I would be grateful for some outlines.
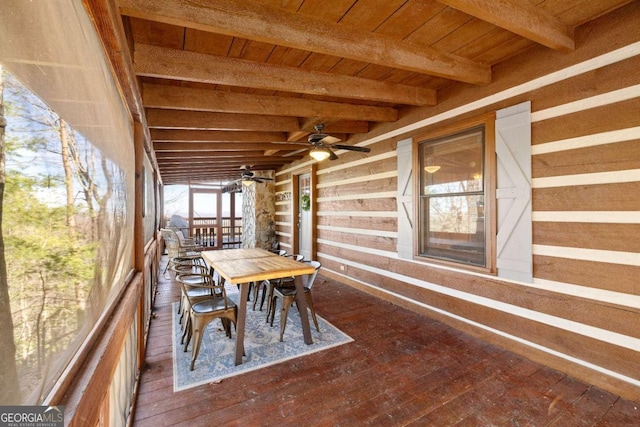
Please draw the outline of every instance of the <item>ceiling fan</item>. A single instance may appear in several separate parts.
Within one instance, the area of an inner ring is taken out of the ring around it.
[[[244,166],[242,170],[242,173],[241,178],[235,181],[236,183],[254,181],[252,182],[261,183],[265,181],[271,181],[274,179],[272,178],[266,177],[262,177],[254,176],[254,172],[250,171],[250,166]]]
[[[254,176],[254,172],[250,170],[250,166],[243,166],[242,169],[241,178],[234,181],[223,187],[222,192],[225,193],[236,193],[242,191],[242,183],[251,182],[262,183],[267,180],[273,180],[273,178],[265,177],[258,177]]]
[[[338,157],[332,149],[339,149],[351,151],[366,152],[366,153],[370,152],[370,148],[365,147],[336,144],[342,140],[338,138],[322,133],[325,124],[318,124],[314,126],[316,133],[309,135],[308,141],[312,146],[309,153],[315,160],[322,161],[327,159],[336,160]],[[294,155],[306,150],[307,148],[287,154],[290,155]]]

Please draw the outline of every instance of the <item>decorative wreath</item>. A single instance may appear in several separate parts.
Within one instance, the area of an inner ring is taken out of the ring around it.
[[[310,196],[306,194],[304,194],[303,196],[302,194],[300,201],[301,209],[305,211],[309,211],[310,209]]]

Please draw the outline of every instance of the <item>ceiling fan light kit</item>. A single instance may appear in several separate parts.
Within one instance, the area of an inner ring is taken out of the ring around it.
[[[342,145],[336,144],[342,140],[331,135],[323,134],[324,124],[317,124],[315,127],[316,133],[309,135],[308,141],[312,146],[309,153],[312,158],[318,161],[323,161],[328,159],[335,160],[339,157],[333,152],[332,148],[340,149],[349,151],[370,152],[369,148],[365,147]]]
[[[328,149],[324,148],[314,147],[316,148],[311,149],[309,153],[311,157],[318,161],[323,161],[327,159],[331,156],[331,154]]]

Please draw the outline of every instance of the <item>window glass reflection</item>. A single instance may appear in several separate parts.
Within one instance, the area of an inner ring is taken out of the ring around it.
[[[419,149],[420,171],[420,236],[419,247],[420,255],[484,266],[486,249],[484,203],[484,127],[479,127],[457,134],[421,143]]]

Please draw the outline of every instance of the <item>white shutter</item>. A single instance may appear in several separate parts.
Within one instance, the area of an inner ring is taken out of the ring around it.
[[[411,138],[397,142],[397,164],[398,176],[397,183],[398,187],[397,192],[397,205],[398,215],[397,224],[398,230],[397,245],[398,257],[405,259],[413,259],[413,196],[412,173],[412,154],[413,146]]]
[[[531,106],[529,101],[521,104],[498,111],[496,117],[497,190],[496,188],[498,224],[497,235],[497,265],[499,277],[532,283],[532,250],[531,187]]]

